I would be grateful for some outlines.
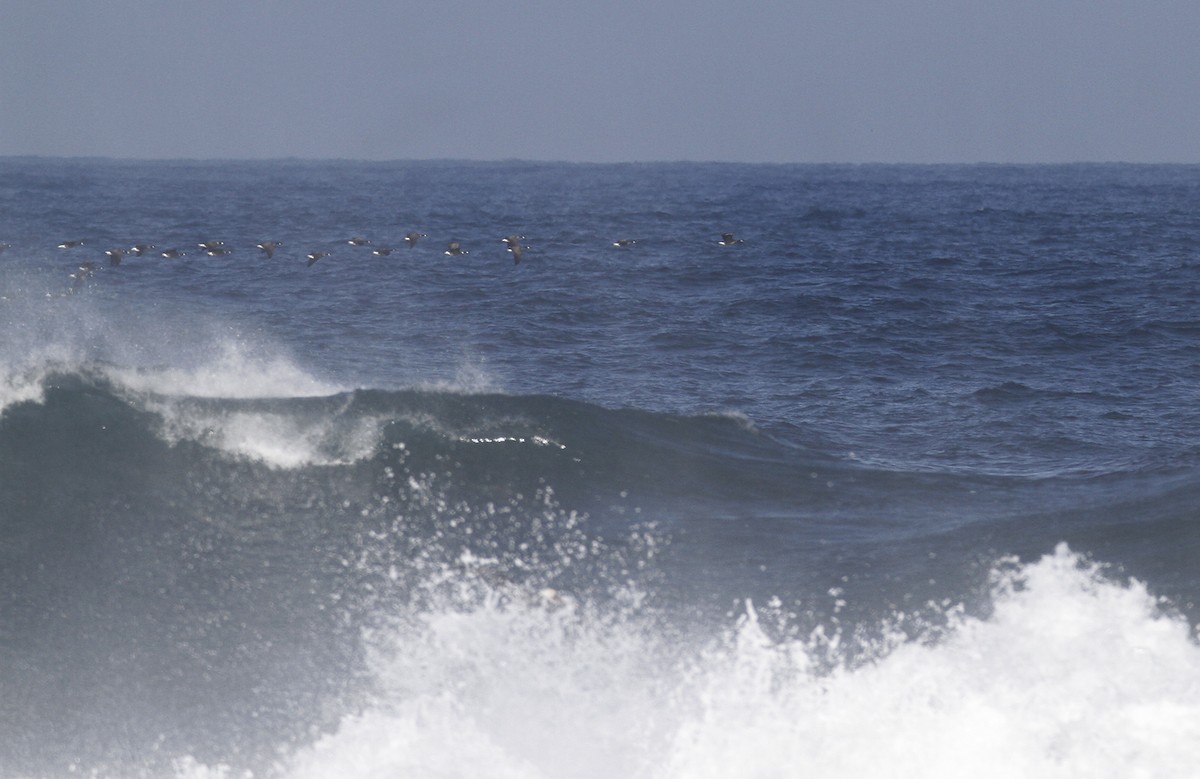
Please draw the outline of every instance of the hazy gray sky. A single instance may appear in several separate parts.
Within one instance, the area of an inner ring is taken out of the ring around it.
[[[0,0],[0,155],[227,158],[283,157],[391,159],[702,160],[823,162],[1132,161],[1200,162],[1200,3],[1188,0],[425,0]]]

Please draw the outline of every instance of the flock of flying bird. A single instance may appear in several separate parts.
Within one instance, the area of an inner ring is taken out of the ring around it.
[[[151,244],[137,244],[129,248],[112,248],[105,251],[110,266],[119,266],[125,256],[143,257],[159,248]],[[68,277],[73,280],[72,292],[78,290],[95,271],[97,267],[95,262],[85,261]],[[513,234],[501,238],[516,265],[520,263],[524,249],[522,242],[526,236]],[[384,245],[374,246],[371,240],[361,237],[354,237],[347,240],[348,245],[359,247],[372,247],[371,252],[374,256],[386,257],[394,251],[393,247]],[[230,255],[233,250],[227,247],[224,241],[210,240],[196,245],[204,254],[215,257]],[[273,257],[276,250],[284,245],[282,241],[269,240],[254,245],[267,258]],[[442,254],[449,256],[462,256],[469,253],[458,240],[451,240]],[[169,259],[184,257],[187,253],[177,248],[168,248],[158,252],[158,256]],[[411,249],[427,234],[410,231],[404,237],[407,247]],[[306,254],[307,266],[311,266],[323,258],[330,255],[328,251],[314,251]],[[725,246],[737,245],[744,242],[728,233],[723,233],[718,243]],[[77,248],[85,244],[85,240],[68,240],[58,244],[58,248],[66,250]],[[612,247],[628,248],[637,244],[639,240],[623,238],[613,241]],[[0,243],[0,253],[9,248],[8,244]]]

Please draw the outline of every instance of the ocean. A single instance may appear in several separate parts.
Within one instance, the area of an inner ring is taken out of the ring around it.
[[[967,166],[274,161],[248,162],[0,158],[0,778],[473,777],[1200,777],[1200,167],[1135,165]]]

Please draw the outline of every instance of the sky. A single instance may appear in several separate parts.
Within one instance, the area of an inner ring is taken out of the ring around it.
[[[124,158],[511,159],[602,162],[692,160],[755,162],[1200,162],[1200,2],[1185,0],[405,0],[0,0],[0,155],[95,156]]]

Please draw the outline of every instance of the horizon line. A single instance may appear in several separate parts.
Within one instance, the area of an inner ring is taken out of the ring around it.
[[[677,159],[589,160],[545,159],[514,157],[481,158],[459,157],[414,157],[374,158],[343,156],[315,157],[291,155],[273,157],[269,156],[225,157],[160,156],[148,157],[96,155],[8,154],[0,153],[0,160],[90,161],[120,163],[337,163],[376,164],[418,163],[437,164],[505,164],[598,166],[639,165],[696,165],[878,167],[1048,167],[1116,166],[1181,167],[1200,165],[1200,161],[1187,162],[1177,161],[1084,160],[1064,161],[996,161],[992,160],[958,161],[759,161],[681,158]]]

